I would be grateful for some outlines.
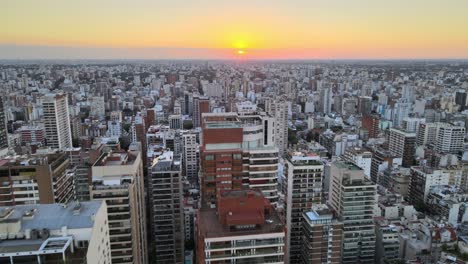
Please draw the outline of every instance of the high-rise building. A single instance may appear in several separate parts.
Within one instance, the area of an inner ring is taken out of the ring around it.
[[[303,213],[302,226],[302,238],[301,257],[302,263],[311,264],[320,264],[324,263],[337,264],[341,263],[341,258],[343,230],[343,223],[338,220],[329,209],[327,205],[323,204],[318,204],[313,206],[311,211]]]
[[[67,96],[63,94],[46,94],[42,99],[43,117],[45,128],[46,142],[47,146],[49,146],[54,149],[64,149],[72,147],[72,139],[70,121],[68,106]]]
[[[199,161],[199,155],[198,144],[196,140],[196,134],[191,133],[187,133],[182,135],[183,147],[183,169],[184,175],[186,175],[188,179],[191,183],[198,183]]]
[[[464,149],[465,127],[452,125],[445,123],[441,123],[438,128],[436,142],[435,146],[435,150],[440,153],[449,153],[456,154]]]
[[[0,183],[1,189],[0,206],[8,206],[26,204],[67,203],[75,200],[74,177],[73,172],[68,170],[69,166],[69,159],[65,153],[56,153],[58,154],[38,155],[30,156],[23,158],[15,158],[0,160]]]
[[[416,138],[416,134],[412,132],[407,132],[400,129],[391,128],[389,138],[389,151],[396,156],[402,158],[402,166],[407,167],[414,165],[415,155]]]
[[[287,250],[286,255],[286,263],[299,263],[301,256],[302,232],[302,222],[303,218],[302,214],[309,211],[314,204],[320,204],[322,197],[322,185],[324,165],[320,160],[320,156],[311,155],[301,152],[291,152],[286,157],[286,161],[282,183],[282,191],[285,197],[285,205],[286,239]]]
[[[374,263],[375,245],[375,227],[373,217],[374,207],[377,201],[376,190],[376,186],[364,175],[364,171],[358,167],[350,163],[338,161],[331,164],[330,173],[331,177],[330,182],[330,188],[328,200],[331,209],[335,210],[339,220],[343,222],[343,238],[342,263]]]
[[[408,197],[410,202],[418,208],[424,204],[431,188],[431,187],[440,185],[448,185],[450,180],[450,176],[448,171],[441,169],[437,169],[425,166],[412,166],[410,172],[410,176],[411,178],[409,188],[409,193]]]
[[[372,159],[371,164],[370,177],[373,182],[378,184],[382,184],[380,177],[380,174],[385,170],[395,165],[401,166],[402,158],[397,156],[388,150],[384,149],[380,147],[375,147],[372,151]]]
[[[21,136],[21,143],[25,145],[40,145],[44,144],[45,140],[45,131],[43,126],[23,126],[19,129],[17,131]]]
[[[180,115],[170,115],[168,119],[169,119],[169,127],[172,129],[182,129],[182,116]]]
[[[148,182],[149,190],[148,196],[150,209],[150,218],[152,222],[150,239],[153,243],[152,247],[154,251],[152,263],[184,263],[184,236],[183,205],[183,200],[181,168],[180,158],[173,156],[173,152],[169,151],[164,153],[154,160],[151,170],[151,175]]]
[[[284,263],[285,238],[284,227],[272,205],[265,199],[260,191],[254,190],[233,190],[224,192],[218,198],[218,205],[217,209],[211,208],[201,208],[198,212],[196,219],[197,223],[197,263],[279,263]]]
[[[278,149],[274,147],[274,119],[265,115],[255,114],[249,114],[239,115],[235,113],[214,113],[203,115],[204,121],[202,137],[203,144],[202,153],[202,178],[204,182],[213,174],[209,172],[214,163],[206,159],[210,159],[212,154],[215,160],[217,177],[221,179],[216,183],[222,188],[241,188],[241,187],[261,190],[264,196],[269,199],[272,204],[276,206],[278,199],[277,181],[278,165]],[[237,176],[240,172],[241,178],[241,186],[237,186]],[[209,185],[201,185],[206,187],[209,188]],[[233,157],[236,160],[230,161]],[[231,137],[227,136],[231,133]]]
[[[466,109],[467,103],[467,95],[466,90],[460,89],[462,90],[458,90],[455,94],[455,103],[460,107],[460,111],[464,111]]]
[[[200,147],[201,171],[200,185],[202,196],[202,203],[210,205],[215,204],[222,191],[233,190],[240,190],[242,187],[242,148],[243,132],[241,124],[235,113],[228,113],[222,114],[219,113],[215,114],[203,114],[202,143]]]
[[[5,114],[4,106],[2,97],[0,97],[0,156],[5,155],[8,150],[8,139],[6,123],[7,122]]]
[[[207,97],[198,96],[194,96],[193,99],[193,118],[192,116],[193,123],[193,127],[200,127],[202,126],[201,122],[203,113],[209,113],[210,111],[210,99]]]
[[[285,154],[288,144],[288,102],[281,100],[273,100],[269,99],[265,104],[266,112],[271,116],[275,118],[275,123],[274,121],[275,127],[274,134],[275,144],[279,151],[279,155],[281,156]]]
[[[0,256],[0,263],[111,263],[108,218],[106,203],[101,201],[64,204],[38,204],[18,205],[6,207],[0,207],[0,219],[2,227],[0,235],[3,239],[1,243],[2,249]]]
[[[127,152],[104,152],[92,166],[92,184],[90,187],[90,192],[91,200],[106,200],[109,222],[111,253],[112,263],[136,263],[141,264],[148,263],[147,247],[145,207],[144,200],[144,185],[142,160],[140,151],[130,150]]]
[[[379,133],[379,125],[380,119],[378,116],[374,115],[364,115],[362,119],[362,127],[366,129],[368,131],[369,137],[370,138],[377,138],[377,137]]]
[[[371,114],[372,108],[372,98],[368,96],[359,96],[358,99],[358,114],[360,114],[364,116]]]
[[[394,128],[395,127],[400,127],[402,122],[404,118],[408,117],[409,115],[412,111],[412,103],[407,100],[409,99],[405,98],[400,98],[397,103],[395,103],[393,115],[392,119]]]

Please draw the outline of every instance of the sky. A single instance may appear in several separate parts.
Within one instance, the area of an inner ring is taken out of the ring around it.
[[[0,59],[468,59],[468,0],[253,0],[98,0],[3,0],[0,9]]]

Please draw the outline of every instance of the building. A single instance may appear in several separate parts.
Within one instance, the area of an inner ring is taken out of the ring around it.
[[[183,125],[182,116],[180,115],[169,115],[169,127],[172,129],[182,129]]]
[[[200,147],[201,170],[200,187],[202,195],[202,202],[205,204],[214,205],[222,191],[233,190],[240,190],[242,187],[242,152],[243,130],[240,122],[235,113],[227,113],[223,114],[218,113],[214,114],[203,114],[202,143]]]
[[[369,137],[370,138],[377,138],[379,134],[379,127],[380,119],[378,116],[374,115],[364,115],[362,119],[362,127],[368,131]]]
[[[70,121],[68,106],[67,96],[63,94],[46,94],[42,99],[43,114],[43,118],[45,129],[46,145],[54,149],[64,149],[72,147],[72,139]]]
[[[371,170],[372,156],[372,152],[369,151],[365,149],[357,147],[351,147],[353,148],[348,148],[342,157],[343,160],[351,163],[359,167],[364,170],[364,174],[369,178],[370,178]]]
[[[35,155],[19,158],[15,158],[0,160],[0,184],[1,187],[0,206],[9,206],[27,204],[67,203],[75,200],[74,180],[72,171],[68,171],[69,165],[69,159],[65,153],[56,153],[58,154]]]
[[[337,161],[332,163],[330,170],[331,180],[328,201],[330,208],[334,210],[337,215],[339,220],[343,222],[343,238],[342,263],[374,263],[375,247],[375,228],[373,219],[374,209],[377,203],[376,190],[376,185],[371,182],[364,174],[363,170],[353,164]]]
[[[435,150],[440,153],[446,153],[459,154],[457,153],[464,150],[465,127],[452,125],[447,123],[440,123],[438,127],[436,142],[435,146]]]
[[[302,228],[302,248],[301,246],[302,257],[301,262],[307,264],[319,264],[323,263],[338,264],[341,262],[341,258],[343,230],[343,223],[337,220],[329,209],[325,204],[318,204],[313,206],[311,211],[303,213]]]
[[[368,96],[359,96],[358,99],[358,104],[357,106],[358,114],[360,114],[364,116],[371,114],[372,108],[372,98]]]
[[[91,263],[102,264],[111,263],[107,209],[106,203],[101,201],[61,204],[18,205],[11,207],[0,207],[0,235],[2,239],[0,243],[1,248],[0,263],[46,263],[50,264],[69,263]]]
[[[193,99],[193,119],[192,117],[193,123],[193,127],[201,127],[202,125],[201,121],[202,119],[202,114],[205,113],[209,113],[210,111],[210,101],[208,97],[196,96],[194,96]]]
[[[428,195],[430,191],[431,187],[436,186],[449,184],[450,177],[448,172],[441,169],[438,169],[425,166],[412,166],[411,169],[411,179],[409,189],[409,202],[419,209],[426,201]]]
[[[202,178],[202,193],[207,199],[211,192],[211,203],[215,197],[213,191],[247,188],[261,190],[264,195],[275,207],[278,201],[277,175],[278,171],[278,149],[274,147],[274,119],[265,115],[253,114],[238,115],[237,113],[212,113],[203,115],[202,146],[201,150]],[[213,179],[217,184],[211,184],[211,176],[216,175]],[[208,193],[203,188],[205,187]]]
[[[314,155],[301,152],[292,152],[287,155],[282,184],[282,186],[285,202],[284,206],[286,227],[286,243],[287,247],[286,258],[286,263],[298,263],[301,258],[302,232],[302,227],[303,213],[309,211],[314,204],[320,204],[322,200],[322,185],[324,166],[319,156]]]
[[[164,153],[153,161],[148,184],[148,197],[150,209],[151,229],[151,237],[150,239],[153,243],[152,248],[154,251],[154,258],[151,263],[184,263],[184,226],[183,211],[182,172],[180,158],[173,155],[173,152],[169,151]]]
[[[141,155],[140,151],[130,150],[127,152],[104,152],[92,166],[92,184],[90,187],[90,192],[91,200],[105,200],[108,207],[109,228],[112,263],[128,263],[143,264],[148,262],[147,255],[146,219],[145,215],[144,194],[143,169]]]
[[[233,190],[224,192],[218,198],[217,205],[217,209],[211,208],[204,208],[200,209],[197,215],[197,263],[275,263],[277,264],[284,263],[285,238],[284,227],[272,205],[265,199],[260,191],[254,190]]]
[[[199,162],[199,149],[198,151],[199,146],[196,140],[197,136],[193,133],[187,133],[182,135],[183,155],[183,175],[187,176],[190,182],[194,184],[198,184]]]
[[[397,263],[400,259],[400,250],[399,231],[395,225],[389,224],[387,219],[381,218],[377,218],[376,221],[376,263]]]
[[[288,144],[288,102],[281,100],[270,100],[272,99],[266,101],[265,105],[265,109],[267,113],[271,116],[275,118],[275,123],[274,121],[275,126],[274,135],[275,145],[277,146],[280,156],[283,156],[286,152]]]
[[[7,129],[6,125],[7,123],[4,106],[2,97],[0,97],[0,156],[7,154],[8,148],[8,136]]]
[[[371,172],[370,176],[372,181],[375,183],[382,184],[380,177],[381,173],[388,168],[395,166],[401,166],[402,162],[402,158],[398,157],[394,154],[390,152],[390,151],[380,147],[374,147],[372,150]]]
[[[391,128],[389,138],[389,151],[394,155],[398,157],[402,158],[402,166],[407,167],[414,165],[415,156],[416,138],[416,134],[411,132],[407,132],[400,129]]]
[[[339,133],[336,134],[330,130],[328,130],[320,134],[319,139],[319,143],[326,148],[330,157],[334,156],[338,157],[344,154],[347,148],[354,147],[362,147],[362,141],[357,134]]]
[[[17,133],[19,133],[21,137],[21,144],[24,145],[43,145],[45,142],[45,131],[43,126],[37,125],[39,126],[22,126],[19,130],[18,128]]]

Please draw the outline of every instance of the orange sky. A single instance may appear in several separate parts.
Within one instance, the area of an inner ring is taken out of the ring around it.
[[[109,58],[137,57],[142,58],[220,58],[277,59],[402,58],[468,58],[468,21],[466,13],[468,9],[468,0],[410,0],[377,1],[373,0],[300,0],[291,1],[277,0],[224,1],[200,0],[177,0],[165,1],[145,0],[125,1],[121,0],[79,1],[47,0],[17,0],[3,2],[0,12],[0,58],[20,57],[26,54],[30,57],[76,58],[78,54],[84,57],[94,56],[98,49]],[[237,50],[244,50],[245,54],[239,54]]]

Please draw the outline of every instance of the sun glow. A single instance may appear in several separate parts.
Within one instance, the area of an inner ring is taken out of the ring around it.
[[[243,50],[238,50],[237,53],[239,55],[244,55],[245,53],[245,51]]]

